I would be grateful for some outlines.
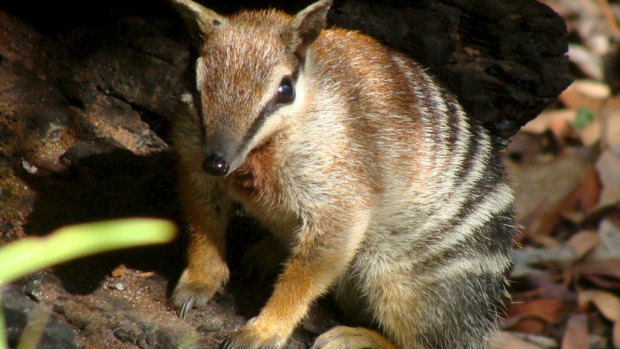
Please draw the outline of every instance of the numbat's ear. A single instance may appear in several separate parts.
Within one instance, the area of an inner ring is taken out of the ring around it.
[[[332,4],[333,0],[321,0],[309,6],[295,15],[288,26],[283,35],[291,51],[303,62],[307,49],[317,38],[326,25],[327,14]]]
[[[211,10],[191,0],[169,0],[184,19],[192,35],[198,44],[198,45],[202,44],[209,35],[225,26],[227,21],[226,18]]]

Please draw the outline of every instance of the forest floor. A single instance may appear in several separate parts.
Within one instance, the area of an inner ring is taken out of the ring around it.
[[[547,4],[563,16],[567,23],[570,41],[569,54],[576,78],[573,84],[561,94],[558,102],[524,127],[507,148],[506,162],[516,188],[519,221],[524,227],[520,241],[522,248],[514,252],[516,263],[512,270],[512,302],[503,323],[505,339],[511,342],[506,348],[620,348],[620,111],[618,49],[620,34],[616,20],[620,10],[618,4],[605,1],[590,1],[548,0]]]

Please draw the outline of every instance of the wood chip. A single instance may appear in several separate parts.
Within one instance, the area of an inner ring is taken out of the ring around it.
[[[128,268],[123,264],[121,264],[112,271],[111,274],[114,277],[120,277],[125,274],[128,270]]]
[[[142,272],[137,274],[138,277],[143,278],[147,278],[151,277],[156,274],[155,273],[154,271],[150,271],[146,272]]]

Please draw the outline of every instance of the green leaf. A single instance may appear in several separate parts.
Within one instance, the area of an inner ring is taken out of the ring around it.
[[[0,248],[0,285],[10,282],[38,270],[57,264],[81,257],[116,249],[126,248],[150,244],[166,243],[172,240],[176,234],[176,227],[172,222],[159,219],[136,218],[130,219],[113,220],[62,227],[46,237],[28,237],[12,243]]]
[[[580,107],[578,110],[577,115],[575,119],[572,124],[572,127],[576,129],[578,128],[582,128],[592,123],[594,119],[594,113],[590,108],[586,107]]]

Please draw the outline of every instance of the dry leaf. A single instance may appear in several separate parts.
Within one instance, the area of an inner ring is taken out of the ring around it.
[[[564,205],[567,210],[573,209],[573,212],[585,212],[593,209],[599,200],[601,188],[598,176],[598,174],[593,165],[587,164],[582,180],[579,186],[569,195],[568,202]],[[565,214],[569,213],[568,211],[562,213]],[[574,205],[576,207],[569,207]]]
[[[509,332],[503,331],[499,331],[490,341],[488,349],[542,349],[541,347],[526,341]]]
[[[514,317],[520,319],[512,329],[520,332],[529,333],[541,333],[548,325],[556,322],[565,315],[567,310],[565,306],[562,302],[552,299],[538,299],[532,301],[521,303],[512,303],[509,308],[508,314],[511,318]]]
[[[119,277],[125,274],[128,270],[128,268],[123,264],[121,264],[115,268],[111,273],[112,276],[115,277]]]
[[[598,276],[594,275],[586,275],[583,277],[592,283],[598,288],[608,289],[611,290],[615,289],[620,290],[620,281],[617,281]]]
[[[538,116],[522,127],[523,131],[540,135],[547,131],[551,131],[557,141],[561,144],[565,143],[564,139],[571,137],[578,137],[583,145],[590,146],[602,140],[606,146],[612,146],[616,144],[620,144],[620,95],[606,101],[600,101],[604,104],[598,105],[601,109],[600,115],[595,116],[592,121],[580,127],[574,127],[572,126],[577,118],[579,107],[575,106],[571,109],[552,109],[544,111]]]
[[[554,299],[560,301],[566,304],[574,304],[577,300],[577,295],[566,287],[567,285],[555,282],[551,279],[550,272],[546,270],[536,269],[525,267],[519,267],[521,275],[518,277],[520,281],[534,288],[537,288],[538,298]],[[526,298],[520,298],[515,294],[514,300],[529,300]],[[510,278],[514,279],[516,278],[511,270]]]
[[[598,171],[600,177],[602,188],[601,195],[597,207],[602,208],[614,205],[620,203],[620,156],[616,154],[610,149],[603,152],[596,163],[596,168]]]
[[[587,47],[595,54],[599,56],[605,56],[610,52],[611,48],[610,42],[609,38],[605,35],[598,33],[599,34],[594,34],[590,37],[585,39],[584,41]]]
[[[562,109],[560,110],[549,110],[545,111],[522,127],[523,131],[529,132],[537,134],[541,134],[550,129],[557,139],[560,139],[571,133],[571,128],[570,124],[574,121],[577,115],[577,109]]]
[[[602,276],[606,277],[613,278],[620,280],[620,260],[606,260],[604,261],[591,261],[583,262],[573,266],[573,273],[578,277],[586,277],[589,275]]]
[[[608,292],[597,290],[584,290],[578,292],[578,303],[581,308],[586,308],[591,302],[595,305],[601,314],[603,314],[608,319],[615,322],[620,320],[620,299],[614,295]]]
[[[597,246],[599,242],[598,232],[594,230],[585,230],[573,235],[570,239],[566,241],[566,245],[574,249],[576,253],[577,259],[580,259]]]
[[[561,349],[589,349],[589,340],[588,331],[587,320],[585,316],[581,314],[572,314],[568,320],[562,341]]]
[[[582,107],[586,107],[596,111],[602,106],[605,99],[611,95],[611,91],[608,85],[594,80],[576,80],[565,90],[562,93],[559,97],[562,102],[568,107],[572,109],[578,109]]]
[[[560,221],[562,213],[570,211],[576,206],[573,202],[569,202],[570,196],[581,185],[589,170],[588,165],[594,162],[598,154],[598,150],[591,148],[584,148],[580,149],[567,149],[553,160],[546,163],[513,164],[507,161],[507,168],[514,179],[517,200],[515,204],[519,223],[524,226],[529,237],[536,241],[537,235],[548,235]]]
[[[511,296],[513,300],[521,300],[537,298],[541,297],[541,295],[544,291],[544,287],[538,287],[526,291],[520,292],[513,292],[512,291]]]
[[[594,54],[584,47],[580,45],[571,43],[569,46],[569,59],[576,65],[580,68],[583,73],[592,78],[598,80],[603,80],[603,65],[602,60],[600,56]]]
[[[544,248],[537,248],[526,246],[525,248],[513,251],[512,256],[516,263],[528,265],[533,265],[551,262],[566,264],[577,260],[578,256],[576,251],[573,247],[567,246]]]
[[[604,135],[603,140],[605,145],[612,146],[620,144],[620,95],[614,97],[609,101],[605,105],[601,113],[602,115],[602,121],[604,125]],[[614,106],[610,106],[613,102]]]
[[[608,219],[604,219],[599,225],[599,230],[598,234],[600,242],[592,257],[593,260],[601,261],[620,258],[620,228]]]

